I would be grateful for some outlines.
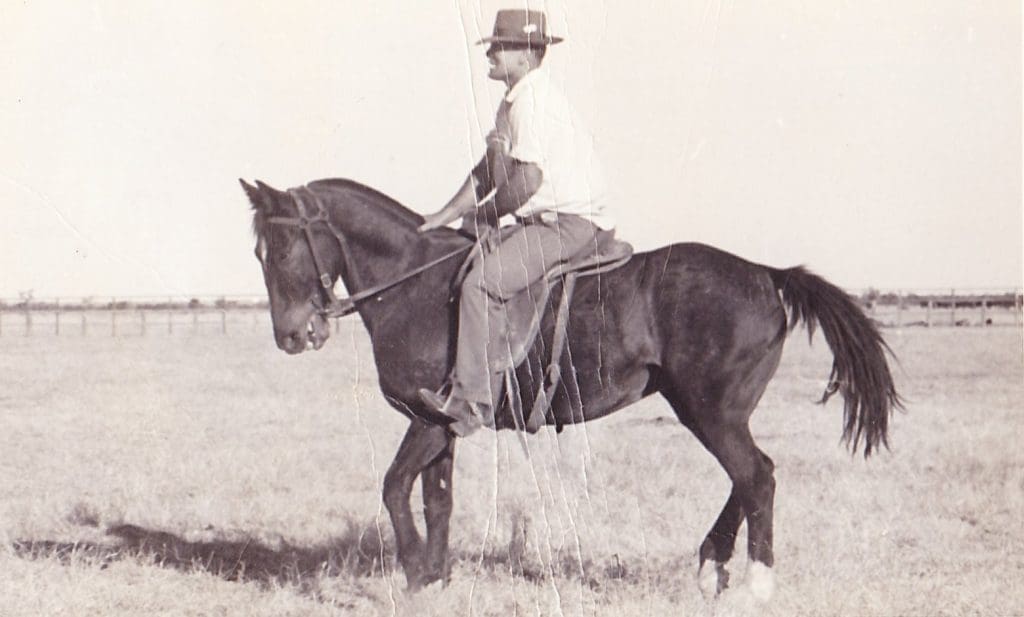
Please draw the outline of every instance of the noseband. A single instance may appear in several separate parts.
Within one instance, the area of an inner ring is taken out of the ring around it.
[[[473,245],[461,247],[410,271],[393,280],[376,285],[343,299],[337,298],[333,290],[333,277],[317,253],[313,237],[313,225],[323,224],[331,233],[340,247],[345,264],[350,263],[350,255],[343,235],[334,225],[316,194],[306,186],[296,189],[289,189],[288,193],[295,203],[298,217],[268,217],[267,223],[293,227],[301,230],[309,248],[320,284],[321,299],[325,305],[317,307],[317,312],[326,318],[346,316],[356,311],[358,302],[374,296],[430,268],[469,250]],[[315,208],[315,213],[311,215],[307,214],[306,202],[300,193],[306,193]]]

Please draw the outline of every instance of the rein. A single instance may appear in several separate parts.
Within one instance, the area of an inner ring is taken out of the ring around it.
[[[381,293],[427,270],[471,249],[473,244],[459,248],[403,274],[397,278],[371,287],[346,298],[338,299],[333,290],[333,280],[316,251],[313,239],[313,226],[319,223],[327,227],[340,247],[347,264],[350,260],[348,249],[343,235],[334,225],[316,194],[305,186],[300,189],[291,189],[287,192],[293,197],[299,217],[268,217],[267,223],[293,227],[301,229],[311,252],[317,275],[321,285],[320,290],[326,300],[326,305],[318,308],[318,313],[327,318],[347,316],[357,310],[357,303]],[[310,196],[316,211],[312,216],[306,213],[306,203],[300,195],[300,190],[305,192]]]

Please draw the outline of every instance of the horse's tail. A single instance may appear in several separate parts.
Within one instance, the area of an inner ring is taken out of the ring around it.
[[[902,408],[885,355],[892,352],[873,323],[849,295],[834,285],[801,267],[782,270],[769,269],[771,277],[790,313],[789,327],[791,331],[801,320],[805,323],[812,338],[816,324],[820,325],[834,358],[829,384],[820,402],[824,403],[838,390],[845,400],[843,440],[855,453],[863,435],[865,458],[882,445],[888,448],[888,420],[894,409]]]

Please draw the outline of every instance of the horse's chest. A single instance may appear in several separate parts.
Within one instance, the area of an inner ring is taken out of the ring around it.
[[[390,324],[374,333],[373,340],[374,358],[382,388],[386,391],[403,392],[412,385],[419,387],[438,382],[442,379],[450,359],[447,342],[448,332],[436,319],[407,318]]]

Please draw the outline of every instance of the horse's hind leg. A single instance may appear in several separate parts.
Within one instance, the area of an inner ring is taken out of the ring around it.
[[[701,545],[699,555],[698,585],[706,598],[716,597],[728,586],[729,576],[727,565],[733,554],[738,531],[744,516],[743,510],[735,490],[733,489],[719,516]]]
[[[774,592],[773,558],[773,509],[775,485],[773,462],[757,448],[746,424],[742,426],[719,426],[707,431],[709,448],[723,466],[733,482],[733,488],[729,500],[701,548],[701,556],[703,562],[706,546],[709,554],[714,549],[716,557],[725,540],[734,544],[738,523],[744,514],[748,525],[748,559],[747,584],[752,594],[760,600],[768,600]],[[727,535],[719,535],[722,531],[731,532],[731,538]],[[731,555],[731,551],[721,556]]]
[[[718,397],[709,392],[690,391],[685,397],[666,388],[662,389],[680,419],[697,437],[721,464],[733,483],[729,498],[701,546],[699,584],[705,595],[719,594],[727,585],[729,578],[725,566],[733,553],[738,528],[745,517],[748,524],[748,567],[747,584],[755,597],[766,601],[774,592],[773,561],[773,541],[774,463],[755,444],[749,430],[748,421],[779,361],[781,345],[745,356],[751,360],[729,371],[731,383],[717,384]]]
[[[734,486],[722,510],[701,545],[699,555],[698,585],[703,595],[709,599],[718,595],[728,587],[730,577],[727,567],[733,555],[739,528],[744,518],[744,514],[740,499]],[[663,392],[680,420],[710,452],[711,446],[703,432],[679,398],[673,392]]]
[[[732,490],[719,516],[701,545],[698,584],[705,597],[715,597],[729,585],[729,574],[726,567],[733,554],[739,527],[745,517],[748,524],[748,566],[747,583],[753,595],[762,600],[768,600],[774,591],[773,558],[773,509],[775,482],[773,472],[775,463],[756,447],[746,425],[741,426],[713,426],[708,433],[693,431],[723,466],[733,483]]]

